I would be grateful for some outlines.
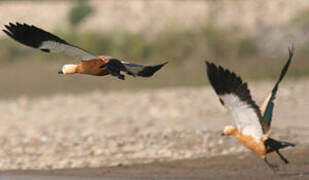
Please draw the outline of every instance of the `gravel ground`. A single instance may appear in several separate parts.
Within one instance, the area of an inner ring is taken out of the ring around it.
[[[48,97],[32,98],[22,97],[15,99],[0,101],[0,113],[2,117],[0,121],[0,170],[17,169],[48,169],[114,166],[136,163],[145,163],[153,161],[166,161],[178,159],[188,159],[221,155],[248,151],[237,144],[236,139],[218,136],[224,126],[232,123],[231,115],[221,106],[213,90],[209,87],[199,87],[197,88],[170,88],[155,90],[147,90],[132,92],[97,92],[75,95],[53,95]],[[285,80],[279,89],[278,104],[274,113],[272,137],[305,145],[309,145],[309,125],[306,118],[308,116],[309,78],[294,80]],[[271,89],[274,81],[265,82],[249,83],[253,96],[259,104]]]

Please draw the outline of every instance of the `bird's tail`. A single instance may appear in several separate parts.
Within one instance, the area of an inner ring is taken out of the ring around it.
[[[282,141],[278,141],[274,139],[270,138],[268,138],[264,143],[265,146],[267,150],[267,153],[270,153],[275,151],[279,156],[282,161],[284,161],[285,164],[288,164],[289,162],[280,152],[279,150],[290,146],[293,147],[295,146],[295,144],[287,142]],[[265,162],[270,166],[269,163],[266,162],[267,161],[265,158]]]
[[[156,71],[160,70],[163,66],[167,64],[167,62],[164,63],[156,65],[148,66],[144,66],[144,68],[140,71],[136,74],[139,76],[144,77],[151,77]]]
[[[122,72],[126,72],[129,75],[136,77],[136,76],[147,77],[151,77],[154,73],[162,68],[168,62],[161,64],[149,66],[145,66],[143,65],[130,63],[118,60],[119,59],[110,59],[107,63],[99,67],[101,68],[105,68],[106,66],[112,76],[118,76],[119,79],[124,79],[124,75],[120,74],[121,70]]]
[[[267,148],[268,149],[272,151],[282,149],[290,146],[293,147],[295,146],[295,144],[288,142],[280,141],[270,138],[268,138],[264,143]]]

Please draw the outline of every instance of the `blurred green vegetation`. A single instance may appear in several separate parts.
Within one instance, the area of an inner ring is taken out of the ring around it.
[[[126,61],[144,64],[153,64],[168,61],[170,62],[150,79],[127,77],[127,81],[122,81],[112,77],[97,77],[81,75],[67,76],[61,76],[56,73],[61,69],[63,64],[74,63],[78,63],[79,61],[63,55],[45,53],[22,45],[8,38],[1,39],[0,48],[0,79],[2,86],[0,89],[0,97],[10,97],[22,95],[43,95],[57,93],[72,93],[83,92],[96,89],[107,91],[110,90],[121,90],[145,88],[155,88],[175,86],[198,86],[207,84],[208,82],[205,72],[204,60],[215,62],[236,72],[242,76],[244,80],[255,79],[273,79],[278,77],[281,69],[288,57],[288,53],[287,49],[290,44],[286,44],[286,54],[282,55],[271,55],[263,53],[259,46],[259,40],[254,34],[250,34],[236,26],[228,28],[221,28],[207,21],[204,25],[190,29],[182,29],[181,27],[173,26],[167,28],[154,36],[148,36],[128,31],[117,30],[113,32],[89,31],[77,32],[77,34],[73,34],[69,31],[61,29],[56,29],[53,33],[71,43],[96,54],[110,55]],[[309,61],[301,61],[302,57],[307,57],[309,54],[304,51],[297,54],[288,73],[288,77],[299,77],[309,75]]]
[[[215,59],[232,59],[259,55],[259,50],[258,43],[254,36],[231,29],[221,29],[211,24],[206,24],[198,29],[188,29],[184,30],[176,27],[166,29],[154,37],[148,37],[135,33],[127,31],[103,32],[97,32],[91,31],[79,33],[75,35],[70,32],[59,29],[53,32],[53,33],[71,43],[96,54],[112,55],[124,59],[133,60],[138,62],[142,62],[146,60],[150,62],[159,62],[163,59],[170,59],[180,63],[189,59],[195,59],[198,57],[211,57]],[[17,61],[24,59],[40,59],[43,61],[53,59],[53,57],[39,52],[35,52],[30,48],[21,45],[8,38],[1,39],[0,50],[0,64]]]
[[[69,20],[69,22],[73,31],[73,32],[77,32],[76,31],[78,27],[82,22],[86,20],[86,18],[90,16],[94,11],[94,8],[86,3],[89,0],[76,0],[74,5],[69,12],[68,16]]]

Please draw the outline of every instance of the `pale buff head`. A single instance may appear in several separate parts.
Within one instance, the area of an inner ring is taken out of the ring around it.
[[[225,126],[224,130],[222,134],[224,136],[236,135],[234,134],[237,132],[237,128],[233,126]]]
[[[73,74],[77,72],[77,65],[75,64],[67,64],[63,66],[62,70],[59,71],[58,74]]]

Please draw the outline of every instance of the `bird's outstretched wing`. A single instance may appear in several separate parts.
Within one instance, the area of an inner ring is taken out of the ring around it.
[[[242,82],[241,78],[234,73],[228,70],[214,64],[206,61],[207,68],[207,72],[210,83],[219,97],[220,101],[227,109],[231,111],[237,127],[241,133],[251,135],[257,139],[261,138],[263,135],[263,128],[261,124],[262,119],[259,108],[256,104],[252,99],[247,84]]]
[[[273,109],[275,104],[275,100],[279,85],[286,73],[288,69],[295,51],[294,47],[292,45],[292,47],[288,49],[289,53],[289,57],[281,72],[280,76],[274,87],[273,87],[272,91],[268,97],[266,98],[261,106],[260,110],[263,117],[263,125],[265,133],[267,133],[269,130],[271,125]]]
[[[167,62],[160,64],[156,65],[148,66],[121,61],[117,59],[112,58],[105,64],[100,67],[102,68],[107,67],[111,74],[111,75],[118,76],[120,80],[121,79],[124,79],[124,76],[120,74],[120,72],[124,72],[128,74],[129,75],[136,77],[137,76],[146,77],[150,77],[157,71],[163,67]]]
[[[60,38],[52,34],[32,25],[16,23],[17,24],[9,23],[9,25],[5,25],[5,29],[3,29],[3,32],[18,42],[25,45],[30,47],[39,49],[45,52],[47,52],[62,53],[75,58],[82,60],[88,60],[96,58],[96,56],[76,46],[72,45]]]

